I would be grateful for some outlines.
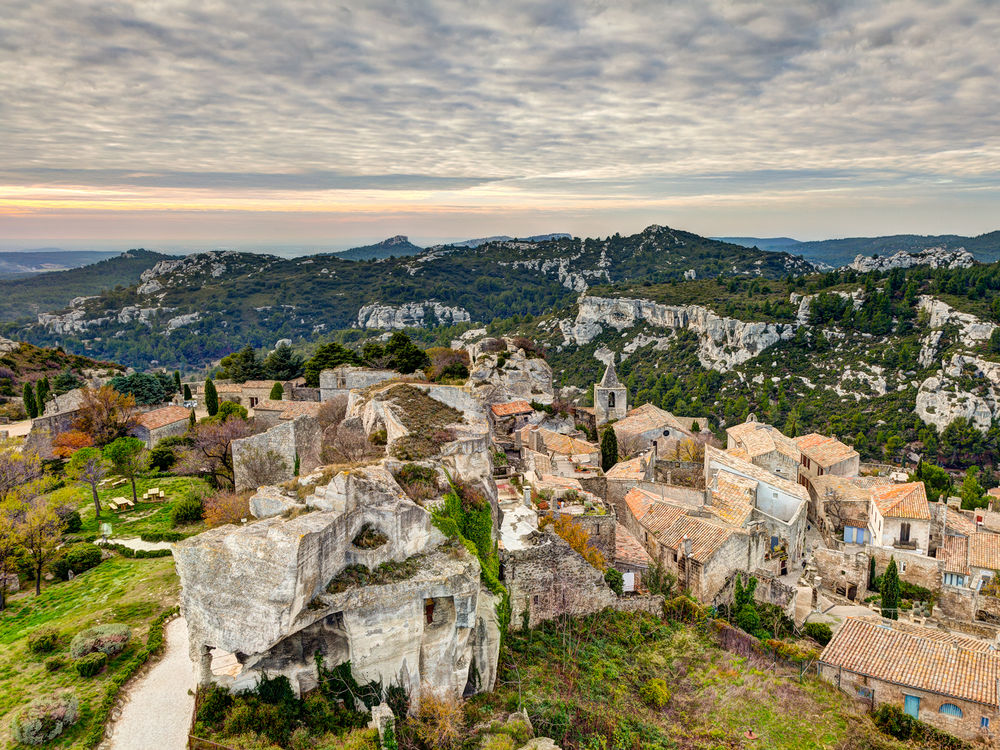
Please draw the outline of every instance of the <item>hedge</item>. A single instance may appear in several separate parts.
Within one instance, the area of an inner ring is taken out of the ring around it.
[[[172,555],[171,549],[147,550],[136,550],[117,543],[101,545],[104,549],[108,549],[128,558],[158,558]]]
[[[108,659],[108,654],[98,651],[87,655],[75,661],[74,666],[78,674],[82,677],[88,678],[93,676],[100,672],[107,665]]]
[[[159,653],[163,647],[163,635],[165,621],[180,610],[174,606],[160,614],[151,624],[147,638],[146,646],[124,664],[120,670],[107,682],[104,695],[94,714],[94,723],[83,742],[86,748],[96,748],[104,739],[105,726],[114,707],[118,694],[122,687],[146,662],[151,656]]]
[[[178,532],[163,531],[161,532],[150,532],[141,534],[140,539],[145,542],[155,543],[158,542],[175,542],[187,538],[185,534]]]

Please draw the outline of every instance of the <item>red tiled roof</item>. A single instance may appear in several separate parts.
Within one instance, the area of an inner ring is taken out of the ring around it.
[[[616,547],[614,561],[638,567],[648,567],[652,561],[651,557],[641,544],[624,526],[616,523],[615,532]]]
[[[495,416],[499,417],[510,416],[518,414],[532,413],[534,410],[528,401],[522,400],[516,400],[511,402],[491,405],[491,410]]]
[[[882,516],[887,517],[927,520],[931,519],[930,511],[923,482],[911,482],[902,484],[892,485],[874,488],[872,494],[872,499]]]
[[[169,406],[143,413],[137,417],[137,423],[149,430],[153,430],[182,421],[187,421],[190,417],[190,409],[180,406]]]
[[[968,537],[968,561],[970,566],[984,568],[1000,572],[1000,534],[981,531]]]
[[[817,433],[811,433],[794,439],[794,442],[802,452],[810,459],[826,469],[844,461],[858,456],[857,451],[851,447],[834,438]]]
[[[822,663],[902,686],[915,688],[991,706],[998,706],[997,684],[1000,679],[1000,655],[993,651],[975,649],[961,642],[968,639],[945,640],[927,629],[911,625],[899,629],[891,620],[877,623],[867,619],[848,617],[823,651],[820,659]]]
[[[322,402],[306,401],[290,401],[262,400],[253,407],[255,412],[262,411],[276,411],[280,412],[279,419],[289,420],[301,415],[316,416],[322,406]]]

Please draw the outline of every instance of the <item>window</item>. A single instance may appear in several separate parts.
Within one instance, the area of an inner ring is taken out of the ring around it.
[[[817,470],[817,474],[818,476],[822,476],[824,472],[823,468],[821,467],[820,466]]]
[[[965,577],[966,576],[954,573],[944,573],[944,584],[950,586],[961,587],[965,586]]]
[[[908,543],[910,540],[910,525],[907,521],[900,524],[900,543]]]
[[[990,725],[990,722],[989,717],[981,717],[981,720],[980,727],[984,729],[988,729]]]
[[[940,706],[939,713],[959,718],[963,718],[963,712],[957,705],[950,703],[945,703]]]
[[[612,392],[608,394],[608,408],[615,408],[616,404],[615,393]]]
[[[918,696],[908,695],[904,695],[904,712],[908,715],[915,719],[919,719],[919,713],[920,699]]]

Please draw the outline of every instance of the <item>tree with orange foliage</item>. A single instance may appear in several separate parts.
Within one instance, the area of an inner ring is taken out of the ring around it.
[[[58,434],[53,441],[53,453],[60,458],[68,458],[81,448],[92,447],[94,443],[93,439],[88,433],[78,430],[70,430]]]
[[[73,425],[75,429],[86,433],[91,436],[95,445],[102,447],[121,437],[128,436],[136,424],[137,415],[135,398],[131,395],[123,395],[110,386],[106,385],[96,389],[85,387],[80,390],[82,398],[77,417]]]
[[[560,515],[554,519],[550,516],[544,516],[540,519],[539,526],[544,529],[551,525],[556,534],[562,538],[591,565],[602,572],[606,570],[607,564],[603,554],[590,544],[589,536],[580,524],[567,515]]]
[[[204,520],[207,526],[212,528],[227,524],[240,524],[242,520],[250,517],[249,499],[246,494],[237,494],[232,492],[220,491],[207,498],[203,501],[204,513]]]

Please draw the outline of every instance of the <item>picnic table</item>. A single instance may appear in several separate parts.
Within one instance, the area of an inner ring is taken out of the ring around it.
[[[157,487],[155,488],[150,488],[143,494],[142,499],[145,500],[162,499],[165,497],[165,493],[159,488]]]
[[[115,497],[108,502],[108,506],[115,512],[119,512],[124,509],[130,508],[134,508],[134,502],[130,499],[123,497]]]

